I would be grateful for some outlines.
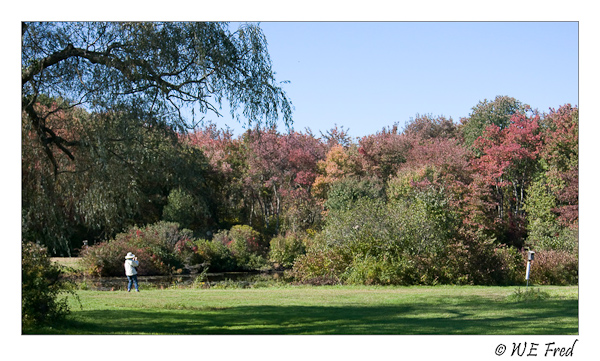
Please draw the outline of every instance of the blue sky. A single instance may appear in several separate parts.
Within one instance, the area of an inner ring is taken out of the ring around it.
[[[260,26],[267,38],[269,50],[278,81],[289,80],[283,86],[294,105],[294,130],[302,131],[308,127],[316,134],[329,130],[336,124],[349,130],[351,136],[356,137],[372,134],[395,123],[401,126],[418,114],[442,115],[455,121],[468,116],[473,106],[485,99],[492,100],[498,95],[509,95],[543,112],[567,103],[578,106],[578,22],[261,22]],[[227,124],[238,133],[244,130],[226,113],[225,117],[215,121],[220,126]]]

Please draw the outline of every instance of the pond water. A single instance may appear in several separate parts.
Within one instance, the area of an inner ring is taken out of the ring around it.
[[[204,279],[199,279],[198,282],[202,281],[211,286],[226,282],[237,282],[248,285],[260,281],[271,281],[279,279],[282,273],[278,272],[264,273],[255,273],[238,272],[234,273],[216,273],[204,275]],[[195,282],[197,278],[202,276],[198,274],[192,274],[190,275],[152,276],[138,276],[138,281],[140,289],[149,288],[154,289],[159,288],[167,288],[175,286],[189,286]],[[126,290],[127,286],[127,279],[124,275],[123,277],[86,277],[76,280],[76,283],[80,284],[83,288],[91,290],[110,291]]]

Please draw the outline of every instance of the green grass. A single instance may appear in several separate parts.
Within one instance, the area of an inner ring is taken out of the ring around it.
[[[72,312],[62,324],[34,330],[22,330],[26,334],[258,334],[268,335],[291,334],[453,334],[472,335],[495,334],[578,334],[578,287],[539,286],[548,297],[530,299],[514,296],[517,292],[515,287],[441,286],[432,287],[302,286],[289,286],[254,289],[185,289],[143,290],[139,293],[99,291],[78,291],[82,306],[72,303]]]

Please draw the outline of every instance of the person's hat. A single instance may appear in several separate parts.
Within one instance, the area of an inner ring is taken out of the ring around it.
[[[135,256],[133,253],[129,252],[126,256],[125,259],[133,259]]]

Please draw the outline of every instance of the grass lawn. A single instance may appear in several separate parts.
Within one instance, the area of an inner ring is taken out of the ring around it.
[[[510,297],[515,294],[516,287],[445,286],[426,287],[422,286],[405,287],[331,286],[314,287],[308,286],[286,286],[251,289],[163,289],[143,290],[139,293],[99,291],[77,291],[83,308],[73,302],[72,312],[61,325],[35,330],[23,330],[23,333],[44,334],[251,334],[275,335],[286,334],[393,334],[401,335],[420,334],[462,335],[549,334],[578,334],[578,287],[543,286],[534,288],[548,297],[519,302]]]

